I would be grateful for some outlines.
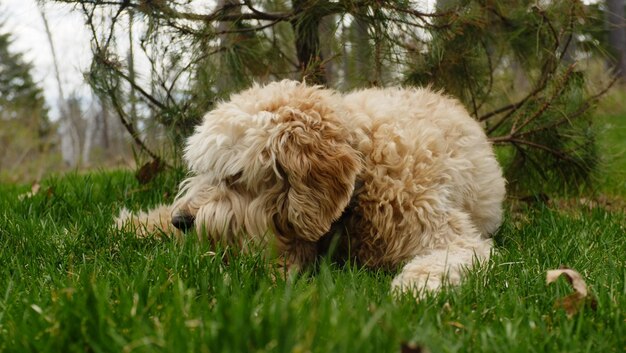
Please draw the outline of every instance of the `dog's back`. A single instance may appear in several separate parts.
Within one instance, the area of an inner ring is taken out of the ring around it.
[[[411,89],[389,88],[363,90],[344,96],[344,102],[349,112],[347,116],[353,126],[365,137],[361,137],[357,147],[364,157],[365,167],[362,175],[363,189],[359,196],[356,231],[365,237],[361,256],[366,263],[381,264],[391,266],[410,258],[416,253],[446,240],[424,237],[423,229],[439,227],[442,218],[451,210],[468,213],[470,226],[474,228],[484,237],[496,231],[502,220],[502,204],[505,194],[505,182],[489,142],[480,124],[472,118],[458,101],[427,89]]]

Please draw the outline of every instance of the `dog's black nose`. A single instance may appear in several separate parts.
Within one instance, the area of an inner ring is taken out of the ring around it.
[[[181,213],[176,215],[172,217],[172,225],[178,229],[184,232],[188,230],[193,227],[194,223],[195,217],[191,215],[185,213]]]

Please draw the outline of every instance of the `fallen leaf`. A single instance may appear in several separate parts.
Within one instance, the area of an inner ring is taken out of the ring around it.
[[[199,327],[202,326],[202,320],[198,319],[193,319],[189,320],[186,320],[185,322],[185,326],[189,328],[194,329]]]
[[[555,300],[555,307],[559,307],[564,309],[569,317],[571,317],[577,313],[587,302],[594,311],[597,307],[597,303],[594,297],[589,292],[586,284],[581,275],[577,271],[567,268],[563,268],[556,270],[551,270],[547,271],[546,282],[548,284],[555,282],[559,277],[564,276],[570,284],[574,290],[574,293],[562,298]]]
[[[38,193],[41,187],[41,185],[37,182],[36,182],[32,184],[31,189],[30,191],[20,195],[18,197],[19,200],[22,200],[26,198],[31,198]]]
[[[37,182],[35,182],[31,187],[31,195],[34,195],[38,193],[41,187],[41,185]]]
[[[426,348],[418,345],[414,343],[404,342],[401,345],[401,353],[429,353],[429,350]]]
[[[137,180],[138,180],[140,184],[146,184],[152,180],[164,169],[165,165],[160,159],[155,159],[145,164],[136,172],[135,176]]]
[[[577,271],[566,268],[555,270],[549,270],[547,273],[546,280],[547,284],[555,282],[560,276],[565,275],[565,277],[572,286],[575,291],[584,297],[588,295],[587,287],[585,282],[582,277]]]
[[[452,321],[448,322],[448,324],[452,326],[460,329],[464,329],[465,327],[464,325],[458,322]]]
[[[42,308],[35,304],[32,304],[31,307],[36,313],[40,314],[44,313],[43,312]]]

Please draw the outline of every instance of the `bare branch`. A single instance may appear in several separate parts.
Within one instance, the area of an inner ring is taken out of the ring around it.
[[[101,62],[118,75],[118,76],[122,78],[127,82],[135,89],[150,103],[161,109],[165,109],[168,107],[161,102],[153,96],[147,92],[133,80],[127,75],[119,69],[113,65],[106,61]]]
[[[116,93],[111,89],[108,92],[109,97],[115,110],[120,118],[120,120],[135,142],[143,151],[155,160],[160,162],[164,164],[167,168],[174,169],[171,165],[167,163],[159,156],[148,148],[146,144],[142,141],[138,132],[135,128],[129,121],[126,116],[124,110],[118,101]]]
[[[511,130],[511,135],[516,135],[518,131],[522,130],[525,127],[540,116],[549,108],[552,103],[562,92],[566,86],[572,73],[576,63],[572,63],[567,69],[562,80],[555,91],[550,98],[546,101],[542,105],[534,114],[529,117],[517,128],[514,124]]]
[[[579,117],[590,109],[595,102],[596,102],[610,90],[614,85],[620,79],[618,75],[615,75],[607,85],[603,89],[587,99],[577,110],[568,116],[558,121],[551,124],[545,125],[538,128],[519,133],[515,136],[522,138],[547,130],[552,129],[561,125],[567,122],[570,122]]]
[[[265,13],[260,11],[249,13],[244,13],[234,16],[225,14],[225,8],[220,8],[212,13],[206,14],[179,11],[169,6],[167,1],[144,1],[137,3],[128,0],[112,1],[90,0],[81,0],[80,4],[89,4],[95,6],[117,6],[121,8],[131,8],[142,13],[164,19],[173,18],[197,22],[227,21],[244,20],[275,20],[288,21],[293,17],[294,13]],[[56,0],[57,2],[70,3],[76,3],[76,0]]]
[[[490,141],[494,144],[505,144],[509,143],[521,145],[525,145],[539,149],[547,152],[553,155],[559,159],[565,160],[573,163],[582,168],[579,162],[566,153],[535,142],[514,137],[510,136],[504,136],[500,137],[490,138]]]

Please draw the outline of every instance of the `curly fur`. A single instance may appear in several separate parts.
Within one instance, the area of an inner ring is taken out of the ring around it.
[[[505,194],[505,181],[483,129],[457,101],[428,89],[368,89],[341,96],[333,91],[292,81],[283,81],[263,86],[257,85],[232,97],[207,114],[187,142],[184,157],[191,175],[183,184],[171,209],[174,216],[182,214],[194,216],[197,234],[247,251],[251,244],[277,248],[289,265],[298,268],[314,262],[321,242],[335,231],[340,230],[340,243],[361,263],[367,266],[394,269],[404,266],[391,284],[394,289],[405,291],[437,290],[444,282],[458,284],[466,267],[489,258],[492,247],[490,236],[502,222],[502,204]],[[158,228],[166,232],[176,232],[166,220],[168,213],[162,208],[135,216],[124,212],[117,219],[118,228],[132,223],[139,234],[146,234]]]

